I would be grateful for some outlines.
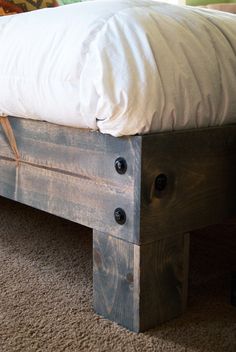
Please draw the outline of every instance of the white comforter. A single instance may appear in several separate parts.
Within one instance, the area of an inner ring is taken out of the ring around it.
[[[236,122],[236,15],[187,7],[180,7],[157,2],[128,0],[104,1],[98,0],[0,18],[0,114],[5,114],[48,121],[54,123],[84,128],[98,129],[102,132],[117,136],[218,125]]]

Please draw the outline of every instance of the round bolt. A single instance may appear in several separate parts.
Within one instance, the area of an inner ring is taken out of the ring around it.
[[[126,215],[125,211],[121,208],[116,208],[114,212],[114,217],[117,223],[121,225],[125,224],[126,220]]]
[[[161,191],[162,191],[166,188],[168,179],[167,180],[167,176],[164,174],[160,174],[156,177],[155,182],[155,189],[160,192]]]
[[[122,157],[118,157],[115,161],[115,167],[116,171],[120,174],[125,174],[127,170],[127,164],[126,160]]]

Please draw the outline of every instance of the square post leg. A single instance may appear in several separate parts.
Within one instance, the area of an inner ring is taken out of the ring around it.
[[[161,239],[151,243],[140,245],[133,244],[114,237],[106,233],[94,231],[93,236],[93,263],[94,307],[97,313],[124,326],[133,331],[138,332],[146,330],[181,314],[185,309],[187,297],[188,263],[189,234],[178,235]]]

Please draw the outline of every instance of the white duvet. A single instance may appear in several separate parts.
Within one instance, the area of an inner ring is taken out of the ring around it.
[[[120,0],[116,1],[91,1],[11,16],[0,17],[0,113],[27,118],[43,120],[58,124],[93,129],[116,136],[210,126],[236,122],[236,15],[187,7],[182,7],[149,1]]]

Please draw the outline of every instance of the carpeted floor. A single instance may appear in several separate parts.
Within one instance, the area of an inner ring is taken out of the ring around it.
[[[92,352],[147,351],[181,352],[185,351],[236,352],[236,308],[229,305],[229,296],[230,270],[236,267],[236,221],[231,221],[224,225],[213,227],[191,234],[190,273],[189,301],[186,313],[181,317],[143,334],[134,334],[94,314],[92,308],[92,231],[86,228],[22,205],[0,198],[0,352],[13,352],[18,351],[29,352],[94,351]]]

